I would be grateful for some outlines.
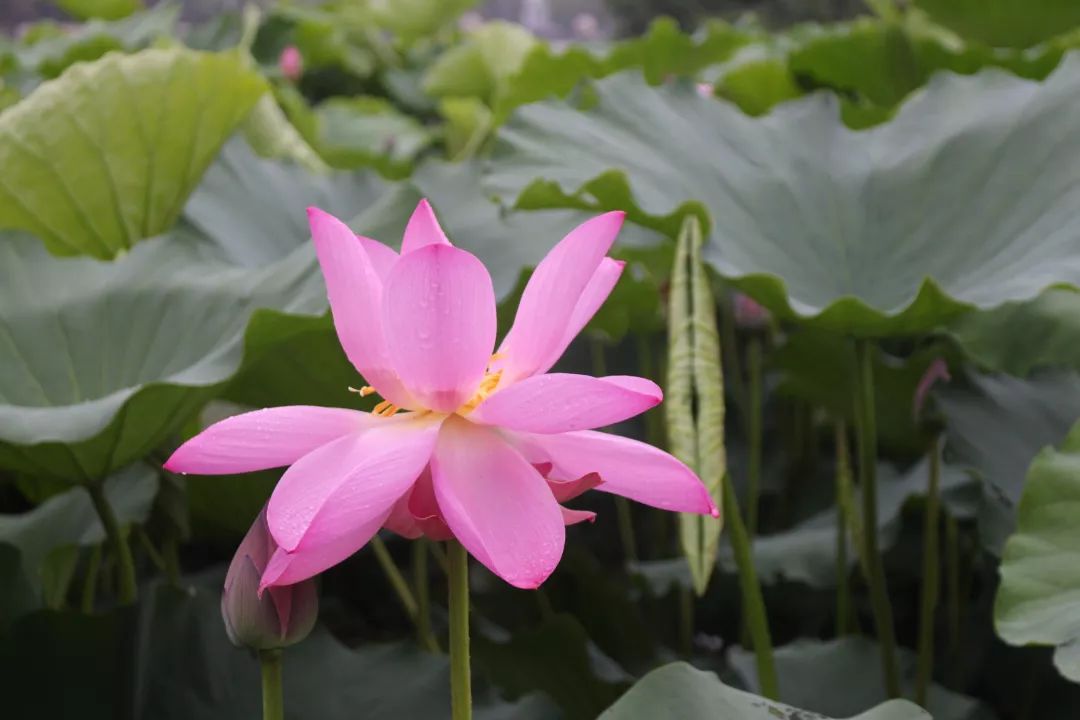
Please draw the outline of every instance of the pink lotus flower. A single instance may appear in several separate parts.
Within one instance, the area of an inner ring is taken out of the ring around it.
[[[455,537],[483,564],[515,587],[536,588],[549,576],[562,556],[566,524],[591,519],[591,514],[564,509],[560,503],[591,487],[671,511],[718,514],[702,482],[682,462],[650,445],[593,430],[637,415],[662,401],[661,389],[647,379],[625,376],[596,377],[548,372],[613,289],[624,265],[606,256],[624,219],[621,212],[592,218],[569,233],[538,265],[522,296],[514,324],[495,355],[496,303],[488,271],[475,256],[450,244],[427,202],[422,200],[407,225],[400,255],[377,241],[357,236],[338,219],[316,209],[309,210],[311,229],[327,288],[337,334],[350,361],[370,385],[358,392],[385,398],[372,412],[305,406],[271,408],[232,417],[210,427],[180,447],[165,466],[176,472],[225,475],[289,465],[268,502],[267,519],[278,548],[263,574],[262,587],[293,584],[335,565],[361,548],[383,525],[409,536]]]
[[[280,54],[278,63],[280,71],[285,78],[293,82],[298,81],[302,75],[303,71],[303,57],[300,51],[296,46],[291,45],[284,48]]]

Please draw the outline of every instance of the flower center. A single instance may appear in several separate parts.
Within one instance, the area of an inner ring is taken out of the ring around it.
[[[493,372],[489,365],[475,393],[470,399],[454,412],[459,415],[464,416],[470,413],[493,392],[498,386],[503,373],[502,368]],[[382,400],[372,410],[372,414],[381,417],[390,417],[401,411],[399,407],[387,400]],[[363,398],[376,393],[375,387],[366,385],[358,389],[349,386],[348,391],[356,393]],[[491,357],[489,362],[493,363],[503,357],[501,353],[495,353]]]

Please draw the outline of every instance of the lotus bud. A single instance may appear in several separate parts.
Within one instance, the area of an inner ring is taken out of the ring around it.
[[[917,384],[913,399],[913,418],[917,421],[921,419],[925,403],[934,384],[941,380],[947,382],[951,380],[947,364],[943,359],[937,358],[929,365]]]
[[[303,71],[303,57],[300,51],[296,46],[290,45],[285,48],[281,53],[279,59],[279,68],[282,75],[291,82],[297,82],[301,78]]]
[[[233,644],[257,650],[266,650],[287,647],[304,639],[312,630],[318,614],[318,598],[314,578],[292,585],[270,587],[260,594],[259,589],[261,576],[269,559],[277,549],[266,522],[266,512],[264,508],[241,543],[228,569],[221,604],[226,631]]]
[[[770,319],[770,313],[762,305],[743,293],[736,293],[734,300],[734,316],[737,327],[748,329],[759,329],[765,327]]]
[[[706,98],[711,98],[715,96],[715,88],[711,83],[703,82],[696,83],[697,94],[701,97]]]

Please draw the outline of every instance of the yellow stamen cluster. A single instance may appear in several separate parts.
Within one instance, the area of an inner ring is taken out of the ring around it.
[[[468,402],[461,406],[456,412],[460,415],[464,415],[470,413],[496,389],[501,379],[503,370],[498,371],[485,375],[473,397]]]
[[[392,416],[398,412],[400,408],[387,400],[383,400],[374,407],[371,414],[382,417],[388,417]]]

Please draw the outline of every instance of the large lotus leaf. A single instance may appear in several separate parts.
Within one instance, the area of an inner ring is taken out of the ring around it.
[[[855,133],[838,120],[836,98],[823,94],[781,105],[765,118],[751,119],[729,104],[700,96],[689,86],[650,88],[634,75],[622,74],[595,83],[595,103],[585,111],[557,101],[523,107],[500,132],[501,152],[491,179],[494,190],[516,197],[531,186],[530,204],[580,203],[584,192],[671,229],[679,213],[697,209],[712,218],[708,258],[722,275],[732,278],[777,313],[847,333],[877,335],[925,330],[971,307],[990,307],[1035,296],[1050,284],[1080,282],[1080,225],[1073,210],[1080,188],[1073,181],[1080,165],[1080,56],[1070,56],[1043,84],[988,70],[970,78],[941,74],[901,108],[893,122]]]
[[[319,105],[315,110],[318,134],[316,144],[321,155],[332,166],[345,169],[371,165],[380,170],[383,174],[394,177],[407,175],[412,163],[422,151],[434,141],[434,135],[415,118],[396,109],[393,104],[381,98],[367,97],[332,98]]]
[[[729,59],[737,49],[759,37],[760,33],[753,33],[719,21],[707,22],[696,35],[685,35],[672,19],[660,18],[654,22],[643,36],[600,47],[577,45],[556,49],[547,44],[536,45],[524,60],[519,71],[508,80],[496,106],[501,118],[518,106],[555,96],[566,96],[582,79],[603,77],[628,68],[639,68],[649,83],[656,84],[670,77],[691,75],[705,67]]]
[[[782,700],[802,708],[831,716],[846,716],[885,700],[888,696],[883,685],[879,662],[880,650],[874,642],[860,637],[849,637],[826,642],[803,640],[779,648],[774,652]],[[992,720],[994,714],[976,700],[931,684],[927,697],[927,709],[935,720]],[[757,689],[755,662],[752,654],[741,648],[734,648],[730,655],[730,662],[753,690]],[[898,655],[900,671],[906,694],[910,694],[915,678],[916,654],[902,649]]]
[[[1078,38],[1066,37],[1022,52],[966,43],[918,13],[908,13],[902,21],[865,18],[827,25],[813,23],[797,26],[780,35],[768,37],[744,49],[727,64],[707,70],[707,76],[715,75],[719,94],[733,99],[745,110],[758,114],[804,90],[825,87],[845,94],[842,106],[845,121],[852,127],[864,127],[888,120],[893,108],[937,71],[946,70],[969,75],[989,66],[1005,68],[1022,77],[1042,79],[1056,67],[1065,51],[1077,45]],[[750,85],[750,80],[758,80],[759,86]]]
[[[1080,505],[1080,426],[1075,426],[1065,439],[1060,449],[1046,448],[1037,455],[1028,472],[1017,514],[1017,529],[1005,544],[1000,570],[1001,576],[994,612],[996,631],[1002,639],[1013,645],[1049,645],[1055,647],[1054,663],[1063,676],[1075,682],[1080,682],[1080,656],[1076,653],[1080,640],[1080,525],[1077,521],[1077,509]]]
[[[938,22],[954,30],[963,36],[994,46],[1026,48],[1080,26],[1080,5],[1072,0],[1042,0],[1035,9],[1028,0],[915,0],[915,5],[924,10]]]
[[[139,241],[170,229],[189,195],[224,142],[264,91],[263,80],[235,54],[211,54],[175,48],[148,50],[131,55],[111,54],[95,62],[74,66],[57,79],[46,83],[0,116],[0,227],[27,229],[40,237],[51,251],[63,255],[87,254],[102,258],[115,257]]]
[[[253,653],[233,646],[226,638],[220,612],[220,578],[211,591],[201,587],[182,592],[160,584],[143,593],[138,609],[91,616],[50,612],[35,613],[16,623],[11,633],[0,639],[0,671],[5,679],[5,713],[11,717],[76,717],[99,720],[130,716],[136,720],[231,720],[261,717],[259,664]],[[374,720],[405,718],[450,718],[449,663],[446,656],[424,653],[406,643],[367,646],[352,651],[319,626],[309,638],[284,653],[283,678],[287,717],[344,720],[360,716]],[[476,720],[553,720],[561,716],[546,698],[532,695],[511,704],[477,690]],[[63,692],[41,692],[45,687],[63,687]]]
[[[138,245],[122,259],[109,263],[84,258],[56,259],[41,244],[26,236],[6,236],[0,245],[0,465],[73,483],[102,477],[151,451],[202,406],[241,365],[247,323],[258,308],[272,308],[298,314],[322,313],[326,297],[312,257],[298,252],[256,270],[221,263],[206,240],[189,233],[176,232]]]
[[[1070,289],[1053,288],[1031,301],[1008,303],[992,310],[969,313],[951,322],[947,327],[948,332],[970,358],[982,368],[1025,377],[1036,370],[1060,367],[1080,369],[1080,294]]]
[[[715,674],[699,670],[684,662],[668,664],[648,674],[636,684],[617,702],[600,716],[599,720],[653,720],[657,718],[679,718],[683,720],[776,720],[782,718],[820,717],[824,720],[828,719],[724,685]],[[851,720],[930,720],[930,715],[916,705],[903,700],[892,700],[851,718]],[[848,692],[851,688],[845,687],[843,692]]]
[[[468,35],[462,43],[452,47],[439,57],[426,71],[423,81],[424,92],[437,97],[450,96],[474,96],[493,104],[506,82],[519,71],[525,59],[538,41],[529,31],[519,25],[498,21],[485,24]]]
[[[138,9],[142,4],[141,0],[55,0],[56,4],[69,14],[81,19],[100,18],[113,20],[125,17]]]
[[[1027,380],[991,375],[971,377],[971,389],[949,386],[936,390],[938,405],[946,420],[946,451],[950,464],[973,470],[984,482],[978,517],[979,529],[984,546],[995,555],[1000,554],[1003,542],[1015,529],[1017,506],[1023,492],[1029,465],[1042,448],[1060,443],[1080,414],[1080,377],[1071,373],[1044,373]]]
[[[260,704],[258,663],[250,653],[232,646],[224,633],[219,606],[219,592],[200,589],[189,595],[162,586],[149,596],[143,606],[144,648],[154,648],[142,657],[139,717],[165,720],[197,717],[208,720],[258,717]],[[284,656],[284,694],[290,715],[331,720],[355,717],[359,707],[368,718],[449,718],[449,662],[445,656],[428,654],[406,644],[371,645],[355,651],[344,646],[324,629],[318,627],[308,639],[290,649]],[[533,696],[512,705],[501,702],[477,702],[477,720],[520,717],[529,720],[559,717],[549,703]]]
[[[105,538],[104,530],[85,489],[73,488],[50,498],[34,509],[21,514],[0,516],[0,543],[6,543],[16,548],[21,555],[21,562],[33,587],[39,587],[41,579],[39,573],[42,564],[52,550],[66,546],[85,546],[101,543]],[[121,525],[145,521],[150,513],[158,487],[158,478],[153,469],[143,464],[135,464],[111,477],[105,482],[105,494]]]
[[[115,21],[92,20],[79,26],[75,30],[57,28],[55,35],[50,34],[30,44],[18,44],[14,50],[15,57],[22,68],[39,74],[46,78],[55,78],[75,62],[95,60],[112,50],[135,51],[146,47],[159,38],[169,36],[174,32],[180,7],[169,3],[163,3],[149,10]]]
[[[408,40],[415,40],[435,33],[470,8],[478,4],[479,0],[368,0],[368,6],[373,20],[382,27]]]

